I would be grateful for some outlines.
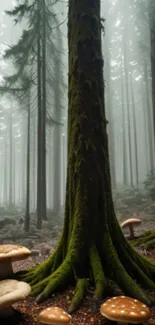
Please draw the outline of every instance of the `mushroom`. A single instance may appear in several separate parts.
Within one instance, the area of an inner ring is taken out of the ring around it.
[[[58,307],[51,307],[44,309],[39,315],[39,321],[45,324],[56,325],[69,324],[71,321],[71,315],[70,315],[62,309]]]
[[[149,319],[150,317],[150,311],[149,309],[146,305],[139,301],[135,299],[129,297],[123,296],[117,296],[119,297],[114,297],[108,300],[104,303],[101,306],[100,311],[103,316],[113,321],[114,321],[122,323],[131,323],[135,324],[143,322]]]
[[[134,239],[135,237],[134,233],[134,229],[133,226],[136,225],[140,225],[142,221],[141,219],[134,218],[130,218],[121,223],[120,227],[123,228],[128,227],[129,229],[130,235],[130,239]]]
[[[5,245],[0,245],[0,280],[6,279],[10,277],[10,279],[14,275],[12,267],[12,262],[21,260],[27,258],[31,253],[31,251],[25,247],[18,245],[7,244]]]
[[[31,291],[31,289],[30,285],[24,282],[19,281],[15,280],[4,280],[0,281],[0,318],[3,317],[7,317],[15,313],[11,305],[16,302],[24,299],[28,296]]]

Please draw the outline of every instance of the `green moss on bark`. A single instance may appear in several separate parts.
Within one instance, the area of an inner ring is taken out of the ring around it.
[[[126,294],[134,297],[148,304],[154,300],[144,293],[140,286],[144,283],[146,288],[154,288],[155,265],[133,249],[124,237],[116,218],[113,204],[111,186],[109,159],[108,149],[107,124],[105,113],[104,100],[103,61],[102,57],[101,44],[100,0],[69,0],[68,38],[69,46],[69,87],[68,98],[69,102],[68,119],[68,160],[65,217],[63,232],[55,252],[41,265],[25,273],[19,274],[20,278],[29,282],[32,286],[32,295],[38,295],[37,300],[39,302],[51,296],[55,291],[63,289],[74,282],[76,288],[74,297],[70,307],[70,312],[75,311],[81,303],[87,290],[88,280],[94,287],[94,299],[99,299],[108,294],[113,294],[115,285],[120,287]],[[109,281],[113,281],[114,285]]]

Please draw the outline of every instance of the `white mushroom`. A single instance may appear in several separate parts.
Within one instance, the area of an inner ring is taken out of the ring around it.
[[[39,315],[39,321],[45,324],[56,325],[69,324],[71,321],[71,316],[66,312],[62,309],[58,307],[51,307],[44,309]]]
[[[21,260],[27,258],[31,253],[31,251],[25,247],[18,245],[7,244],[5,245],[0,245],[0,280],[11,278],[13,275],[12,262]]]
[[[13,309],[12,309],[11,305],[16,302],[24,299],[28,296],[31,291],[31,289],[30,285],[24,282],[13,280],[4,280],[0,281],[0,317],[4,316],[4,315],[8,316],[13,313]]]

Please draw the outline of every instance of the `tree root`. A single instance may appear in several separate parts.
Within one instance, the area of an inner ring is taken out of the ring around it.
[[[92,245],[88,253],[88,263],[86,267],[89,271],[89,279],[85,277],[77,278],[76,273],[74,275],[74,269],[77,258],[78,255],[81,263],[81,260],[77,248],[77,239],[73,236],[71,241],[72,245],[69,247],[68,252],[62,263],[59,266],[62,256],[60,246],[58,246],[53,254],[44,262],[41,265],[37,266],[26,273],[17,273],[24,281],[29,282],[32,286],[32,290],[31,295],[37,296],[37,302],[41,302],[50,297],[51,297],[54,292],[64,289],[66,287],[74,280],[76,284],[75,293],[68,312],[72,313],[79,307],[87,291],[89,280],[94,286],[94,297],[93,301],[94,305],[98,306],[104,296],[117,295],[117,285],[127,295],[135,298],[143,302],[148,305],[155,304],[155,298],[146,295],[135,281],[138,281],[145,289],[155,289],[155,285],[152,280],[155,272],[155,264],[151,262],[145,257],[141,255],[133,248],[129,244],[123,236],[121,230],[117,230],[119,235],[117,243],[113,234],[113,242],[111,238],[111,234],[108,228],[105,230],[99,252],[96,244]]]
[[[116,218],[116,221],[115,219],[112,225],[113,225],[110,229],[111,238],[113,239],[113,243],[117,250],[119,251],[123,247],[124,249],[130,257],[138,266],[150,279],[155,280],[155,264],[142,254],[136,251],[130,244],[126,239],[123,234],[121,229]],[[121,255],[123,259],[123,251],[120,255]],[[119,237],[119,242],[118,240]]]
[[[133,244],[131,245],[135,247],[138,246],[142,246],[146,248],[147,243],[153,241],[154,241],[154,247],[149,247],[151,248],[155,248],[155,232],[154,230],[152,231],[146,231],[141,237],[134,240],[129,243]]]
[[[106,267],[108,272],[109,272],[111,278],[118,284],[125,294],[135,298],[142,301],[143,302],[148,305],[150,305],[150,301],[144,293],[136,283],[129,275],[123,265],[119,259],[114,247],[110,236],[107,229],[107,231],[104,237],[103,250],[106,263]],[[115,268],[110,267],[115,264]]]
[[[39,283],[33,287],[32,294],[33,295],[39,294],[39,296],[37,298],[37,302],[41,302],[45,300],[50,296],[56,291],[61,290],[67,286],[69,281],[72,276],[72,271],[70,258],[66,258],[62,264],[60,265],[58,269],[47,278]]]
[[[57,247],[52,255],[49,256],[45,261],[40,264],[42,265],[38,265],[34,267],[33,267],[27,271],[21,271],[17,273],[17,275],[18,279],[23,280],[30,284],[32,286],[33,286],[43,280],[47,277],[49,276],[61,265],[62,261],[62,248],[63,238],[62,235],[58,243]]]
[[[85,295],[87,291],[88,285],[88,280],[86,279],[78,279],[76,286],[75,293],[70,306],[68,312],[71,314],[77,310],[81,304]]]
[[[116,247],[115,248],[119,258],[121,261],[124,267],[129,270],[129,275],[134,278],[134,276],[137,280],[137,281],[141,283],[143,288],[146,289],[155,289],[155,284],[140,267],[135,262],[131,257],[128,252],[128,251],[124,249],[124,246],[120,245],[116,245]],[[127,266],[130,265],[130,267]]]
[[[92,279],[93,277],[95,287],[94,298],[95,299],[97,300],[102,298],[103,296],[104,291],[106,282],[100,257],[97,250],[95,246],[93,246],[90,251],[90,265],[92,273]]]

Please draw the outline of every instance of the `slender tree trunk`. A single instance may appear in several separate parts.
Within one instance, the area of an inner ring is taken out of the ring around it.
[[[27,124],[27,173],[26,177],[27,181],[26,190],[26,209],[25,216],[24,229],[27,233],[29,231],[30,227],[30,119],[31,115],[30,108],[30,91],[29,89],[28,98],[28,107]]]
[[[35,114],[33,117],[33,123],[32,121],[33,126],[33,130],[32,139],[33,137],[32,146],[32,185],[33,201],[33,208],[32,206],[33,211],[35,210],[36,206],[36,122],[35,124],[36,120]]]
[[[45,0],[43,0],[42,3],[43,10],[42,19],[43,24],[42,31],[42,218],[45,220],[47,220],[46,204],[47,199],[46,201],[46,17]]]
[[[5,137],[4,148],[4,177],[3,190],[4,196],[3,203],[5,207],[7,204],[7,150],[8,146],[7,145],[7,141]]]
[[[13,205],[15,208],[16,202],[16,189],[15,191],[16,185],[15,181],[16,179],[16,170],[15,165],[16,161],[15,163],[16,153],[16,144],[14,136],[12,139],[12,190],[13,188],[12,193],[13,191],[12,196]]]
[[[13,156],[13,152],[11,151],[13,151],[12,144],[13,138],[12,121],[12,106],[10,106],[10,110],[9,123],[9,147],[10,151],[9,164],[9,210],[12,211],[13,205],[12,190],[13,190],[12,175]]]
[[[59,125],[55,125],[53,126],[54,130],[54,135],[53,133],[54,141],[53,155],[54,161],[54,166],[53,185],[54,191],[53,196],[54,194],[53,203],[53,207],[55,212],[58,213],[60,212],[61,204],[61,192],[60,188],[61,184],[61,126]],[[60,63],[61,65],[59,54],[58,55],[55,59],[54,72],[55,80],[54,97],[55,111],[56,119],[60,124],[61,120],[61,96],[60,98],[61,91],[61,78]]]
[[[136,118],[136,112],[134,96],[133,83],[132,78],[132,74],[131,77],[131,95],[133,111],[133,134],[135,150],[135,184],[138,189],[139,182],[139,178],[138,163],[138,152],[137,135]]]
[[[22,136],[21,153],[21,200],[22,208],[26,209],[25,208],[26,202],[26,166],[25,162],[26,148],[26,129],[25,116],[23,116],[22,121]]]
[[[150,0],[149,2],[150,20],[150,24],[151,42],[151,58],[152,76],[152,95],[153,113],[154,131],[154,137],[155,135],[155,4],[154,0]]]
[[[40,31],[41,27],[40,10],[40,0],[38,0],[38,21],[37,28],[38,26],[37,43],[37,82],[38,90],[37,88],[38,104],[38,120],[37,141],[37,229],[41,229],[42,225],[42,175],[42,95],[41,88],[42,90],[41,83],[41,41],[40,37],[41,37]]]
[[[121,88],[122,106],[122,132],[123,152],[122,159],[123,157],[123,183],[126,187],[128,184],[128,169],[127,158],[126,141],[127,140],[126,133],[125,113],[125,104],[124,87],[124,66],[123,61],[122,59],[121,66]]]
[[[129,156],[129,161],[130,179],[130,184],[133,188],[134,184],[133,169],[132,157],[132,153],[131,136],[131,131],[130,114],[130,108],[129,91],[129,73],[128,68],[127,51],[125,41],[126,38],[124,38],[124,71],[125,85],[126,102],[127,114],[127,124],[128,132]],[[124,34],[124,37],[126,36],[126,31]]]
[[[147,124],[148,130],[149,146],[149,150],[150,166],[150,170],[153,171],[154,169],[154,152],[153,148],[154,148],[153,142],[152,131],[152,120],[150,106],[149,88],[148,83],[149,78],[148,77],[148,69],[147,60],[145,57],[144,66],[144,71],[145,89],[146,106],[147,108],[147,118],[148,126]]]

